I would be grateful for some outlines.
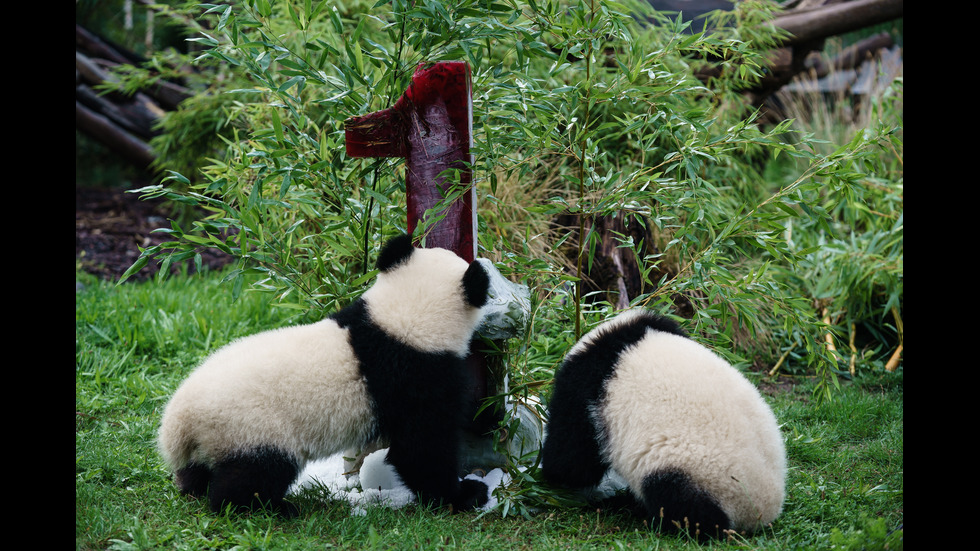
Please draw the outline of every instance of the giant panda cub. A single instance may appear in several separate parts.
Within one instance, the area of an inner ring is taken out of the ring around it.
[[[183,382],[164,409],[158,446],[182,493],[207,497],[212,510],[219,511],[229,504],[240,510],[264,506],[290,517],[298,511],[282,498],[307,462],[382,439],[390,444],[386,459],[422,504],[449,507],[456,511],[471,509],[487,502],[487,487],[480,481],[458,479],[458,444],[464,419],[465,359],[488,292],[489,277],[478,262],[468,263],[446,249],[416,249],[407,235],[390,240],[379,254],[377,282],[352,304],[320,322],[268,331],[237,340],[213,353]]]
[[[627,482],[635,510],[666,533],[684,530],[700,539],[724,536],[726,530],[750,532],[772,522],[781,511],[784,498],[786,462],[784,444],[774,415],[753,385],[727,362],[691,339],[673,321],[642,310],[630,310],[596,327],[571,349],[556,374],[541,462],[543,478],[556,487],[593,488],[610,468]]]

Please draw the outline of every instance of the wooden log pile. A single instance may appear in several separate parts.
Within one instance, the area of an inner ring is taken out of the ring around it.
[[[103,92],[98,87],[115,80],[110,68],[123,64],[136,65],[144,61],[131,53],[100,38],[76,23],[76,129],[102,143],[126,161],[140,168],[149,168],[155,157],[148,141],[157,134],[156,123],[166,111],[174,110],[181,101],[191,94],[177,83],[161,81],[149,90],[128,94],[116,92]]]
[[[815,67],[813,53],[821,51],[827,38],[889,22],[903,17],[903,0],[800,0],[785,3],[791,7],[775,18],[772,26],[790,34],[770,55],[770,64],[766,75],[756,86],[744,92],[753,105],[761,106],[765,100],[788,83],[798,75],[815,69],[822,77],[830,68],[825,64]],[[892,45],[890,35],[880,34],[852,47],[835,62],[842,65],[858,63],[880,48],[887,48]],[[718,67],[706,67],[697,74],[698,78],[705,81],[718,75]]]

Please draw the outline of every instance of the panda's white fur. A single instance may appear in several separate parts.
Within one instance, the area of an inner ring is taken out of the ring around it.
[[[578,487],[593,486],[609,467],[623,477],[645,516],[656,525],[662,519],[664,529],[688,528],[702,537],[718,537],[728,530],[751,532],[773,521],[780,514],[784,500],[786,463],[783,439],[774,415],[753,384],[723,359],[686,336],[674,323],[642,310],[627,311],[589,332],[570,351],[556,378],[542,462],[545,478],[558,485]]]
[[[459,485],[456,471],[458,431],[463,421],[464,362],[487,292],[487,276],[478,263],[470,264],[446,249],[415,249],[407,235],[391,240],[381,252],[377,281],[355,303],[330,317],[311,324],[271,330],[237,340],[210,355],[178,388],[164,410],[157,444],[166,463],[175,472],[180,490],[195,495],[207,495],[215,510],[230,504],[243,509],[263,504],[290,515],[296,510],[281,499],[306,462],[382,439],[391,443],[388,459],[423,503],[451,505],[458,510],[473,507],[486,500],[485,488]]]
[[[471,338],[480,319],[479,309],[459,307],[464,303],[460,282],[468,266],[461,258],[444,248],[421,249],[419,257],[393,270],[379,273],[374,285],[362,295],[376,325],[389,335],[420,350],[428,352],[451,351],[462,357],[467,356]]]
[[[352,349],[346,345],[347,333],[334,320],[328,318],[312,324],[278,329],[240,339],[215,352],[186,379],[166,406],[159,435],[161,452],[168,465],[175,470],[192,461],[208,463],[244,447],[266,445],[296,451],[301,462],[328,455],[346,447],[361,444],[365,436],[374,433],[376,428],[366,387]]]

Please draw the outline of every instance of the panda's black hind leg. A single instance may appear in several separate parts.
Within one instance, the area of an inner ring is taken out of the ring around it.
[[[182,493],[197,497],[205,496],[211,479],[212,471],[206,465],[195,463],[191,463],[175,472],[175,484]]]
[[[260,447],[239,452],[218,462],[212,472],[208,494],[209,503],[213,511],[220,512],[229,504],[240,510],[254,510],[266,508],[289,518],[297,515],[298,511],[294,505],[284,500],[285,495],[289,487],[295,480],[299,472],[298,461],[290,454],[280,449],[269,447]]]
[[[730,520],[713,497],[694,483],[686,473],[676,470],[653,472],[644,479],[642,501],[653,527],[667,533],[686,532],[702,541],[713,538],[722,538],[731,524]]]

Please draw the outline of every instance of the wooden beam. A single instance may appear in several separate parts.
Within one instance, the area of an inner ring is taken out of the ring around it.
[[[855,0],[797,12],[788,12],[775,18],[772,25],[793,35],[783,44],[788,45],[804,43],[857,30],[903,17],[903,0]]]

